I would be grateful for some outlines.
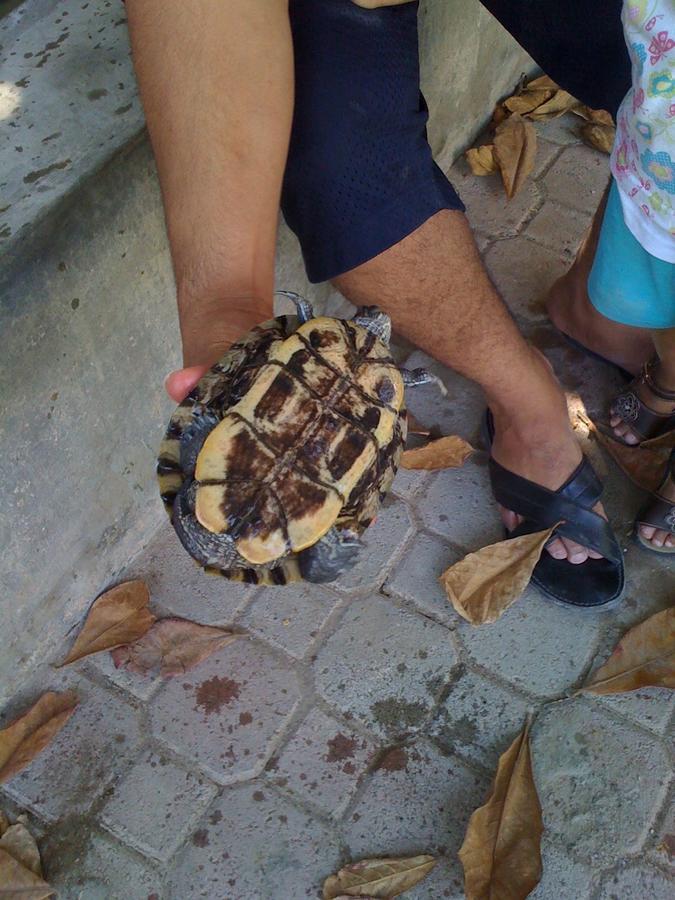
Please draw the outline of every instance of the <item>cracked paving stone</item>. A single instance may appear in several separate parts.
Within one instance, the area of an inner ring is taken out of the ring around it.
[[[476,627],[462,621],[457,630],[459,638],[474,661],[494,674],[530,694],[546,696],[567,690],[579,679],[595,649],[598,638],[600,616],[565,608],[541,595],[534,586],[530,586],[519,600],[494,624]]]
[[[28,806],[48,821],[53,821],[64,816],[83,816],[105,788],[137,755],[142,742],[138,713],[130,706],[106,690],[88,685],[83,681],[73,686],[79,697],[79,705],[64,727],[32,763],[4,786],[7,793],[19,803]]]
[[[443,686],[451,677],[456,657],[450,634],[446,628],[397,606],[379,596],[352,599],[338,630],[331,636],[315,658],[314,671],[317,691],[348,718],[354,717],[379,735],[394,735],[418,728],[426,718]]]
[[[149,752],[143,759],[136,763],[117,786],[112,797],[105,805],[100,816],[102,824],[120,839],[143,853],[166,861],[179,846],[193,818],[209,804],[216,794],[216,786],[176,765],[159,753]]]
[[[572,859],[558,848],[552,845],[544,835],[541,846],[543,870],[542,879],[529,896],[531,900],[578,900],[589,900],[592,888],[592,872],[587,866]]]
[[[673,771],[665,750],[657,741],[631,726],[619,722],[581,698],[553,705],[543,710],[533,726],[532,737],[533,768],[547,830],[558,838],[570,852],[595,864],[610,865],[619,856],[638,852],[662,801]]]
[[[270,762],[268,769],[270,780],[282,787],[287,788],[303,799],[323,809],[328,814],[338,819],[352,797],[363,774],[367,769],[377,749],[376,744],[315,708],[308,716],[279,755]]]
[[[385,584],[384,590],[387,595],[391,593],[409,600],[423,612],[432,615],[444,624],[452,625],[457,623],[457,616],[439,580],[441,573],[461,558],[462,554],[435,536],[420,532],[407,550],[404,556]]]
[[[291,586],[263,588],[258,594],[237,623],[298,659],[303,657],[316,638],[318,633],[339,601],[336,595],[314,584],[295,584]]]
[[[523,726],[529,706],[523,699],[474,672],[466,670],[451,688],[428,732],[449,752],[458,753],[491,770],[495,769],[500,755],[506,750]]]
[[[583,144],[567,148],[544,176],[541,182],[547,193],[547,198],[590,214],[594,213],[610,180],[609,157]]]
[[[293,670],[260,644],[249,639],[240,639],[214,655],[190,673],[172,679],[153,700],[150,712],[151,727],[156,737],[178,753],[193,761],[221,784],[253,777],[261,771],[274,748],[275,739],[292,714],[300,698],[300,690]]]
[[[672,900],[675,890],[675,883],[673,879],[653,868],[643,865],[635,865],[616,872],[606,877],[597,896],[598,900]]]
[[[171,866],[168,881],[168,900],[201,900],[206,897],[221,900],[295,900],[318,897],[323,880],[340,866],[340,846],[335,836],[323,825],[275,794],[268,785],[254,783],[230,788],[212,804]]]
[[[550,200],[545,202],[541,209],[526,228],[525,234],[551,250],[559,260],[564,260],[566,269],[572,263],[586,228],[591,224],[589,215],[560,205]]]
[[[450,886],[457,890],[463,883],[460,863],[456,856],[463,840],[470,814],[485,801],[489,787],[489,779],[471,770],[457,758],[443,753],[422,738],[412,745],[394,747],[384,756],[362,792],[358,802],[343,824],[343,834],[352,859],[390,855],[401,856],[421,853],[442,854],[451,861]]]

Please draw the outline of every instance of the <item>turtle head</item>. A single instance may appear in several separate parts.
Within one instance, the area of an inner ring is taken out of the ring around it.
[[[372,333],[387,346],[389,345],[392,329],[390,317],[376,306],[361,306],[357,311],[353,318],[354,322]]]
[[[314,583],[328,583],[333,581],[354,564],[363,545],[357,535],[347,529],[341,530],[333,527],[317,543],[297,554],[301,573],[304,580]]]

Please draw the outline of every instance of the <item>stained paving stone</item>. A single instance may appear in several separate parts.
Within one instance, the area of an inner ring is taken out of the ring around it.
[[[136,763],[117,786],[113,795],[103,808],[100,818],[103,825],[119,838],[142,852],[165,861],[178,848],[190,826],[191,821],[214,799],[217,787],[200,776],[194,775],[166,758],[163,754],[150,751]]]
[[[546,142],[550,142],[562,146],[567,146],[581,143],[581,138],[579,132],[580,125],[584,122],[581,118],[571,113],[568,113],[560,117],[541,122],[533,122],[540,138],[545,137]]]
[[[521,697],[489,680],[478,673],[469,670],[463,672],[457,682],[453,684],[448,695],[432,723],[429,733],[449,752],[457,753],[491,770],[495,768],[500,755],[506,750],[523,726],[529,706]]]
[[[290,586],[262,589],[237,623],[298,659],[302,658],[315,640],[320,630],[339,601],[336,595],[316,585],[308,584],[298,584]]]
[[[345,725],[328,716],[318,709],[313,709],[278,756],[271,760],[268,770],[270,780],[315,805],[334,818],[339,818],[352,797],[361,778],[371,762],[378,748],[377,744]]]
[[[561,152],[560,145],[543,139],[538,139],[537,144],[537,149],[534,167],[530,177],[535,181],[539,180],[543,173],[550,167]]]
[[[115,668],[110,652],[103,652],[94,655],[86,660],[83,665],[84,671],[90,674],[94,673],[105,678],[116,686],[128,692],[141,701],[147,701],[158,690],[162,683],[161,677],[130,672],[123,668]]]
[[[602,865],[610,865],[617,857],[638,852],[663,801],[672,775],[671,764],[663,746],[656,740],[616,720],[582,698],[548,706],[533,724],[532,737],[533,768],[542,807],[545,827],[575,856]]]
[[[419,727],[433,706],[439,692],[451,676],[457,657],[447,628],[396,606],[378,595],[352,600],[339,628],[326,643],[315,659],[314,674],[317,690],[330,703],[348,717],[352,716],[380,735],[394,735]]]
[[[671,900],[675,892],[675,880],[649,866],[643,865],[631,865],[610,875],[605,879],[597,896],[597,900]]]
[[[318,898],[323,880],[340,866],[340,849],[336,836],[324,826],[277,795],[268,785],[253,783],[229,789],[212,804],[171,866],[168,881],[167,900],[196,900],[206,897],[221,900],[270,900]]]
[[[354,567],[333,583],[333,587],[339,591],[353,591],[358,589],[364,592],[379,588],[384,581],[388,570],[395,561],[413,530],[413,523],[409,508],[405,503],[389,495],[384,501],[378,513],[376,521],[367,530],[362,537],[364,546]]]
[[[609,160],[607,156],[582,144],[567,148],[542,179],[541,183],[546,190],[547,198],[588,213],[595,213],[609,180]]]
[[[582,613],[555,603],[541,595],[534,587],[530,587],[514,605],[494,624],[477,627],[462,622],[458,630],[459,638],[474,661],[524,691],[539,696],[553,695],[571,688],[584,672],[594,651],[598,638],[601,618],[600,614]]]
[[[137,755],[142,746],[143,740],[137,711],[110,692],[81,681],[76,687],[80,702],[74,713],[63,728],[30,765],[5,785],[6,792],[18,803],[31,808],[48,821],[53,821],[65,816],[80,816],[85,814],[111,781],[122,772]]]
[[[387,580],[384,587],[385,593],[397,595],[410,601],[423,612],[433,616],[444,624],[455,625],[459,619],[438,579],[444,570],[462,558],[462,553],[435,536],[420,532],[413,540],[402,559]]]
[[[292,669],[259,643],[243,639],[233,643],[185,676],[175,678],[155,697],[150,711],[151,727],[156,737],[180,754],[192,760],[218,782],[226,783],[253,777],[261,771],[273,751],[275,739],[292,714],[300,698],[300,690]]]
[[[401,467],[396,474],[394,482],[392,486],[392,492],[396,495],[410,502],[414,502],[415,496],[420,493],[429,477],[429,473],[423,470],[408,470]]]
[[[593,878],[591,869],[585,865],[571,858],[561,850],[553,845],[544,836],[541,847],[543,871],[541,881],[529,896],[533,900],[581,900],[586,900],[590,897],[593,886]]]
[[[343,826],[343,836],[353,859],[384,855],[405,855],[426,852],[434,854],[441,853],[451,862],[450,885],[455,891],[462,885],[461,869],[456,854],[463,840],[468,820],[473,810],[483,803],[489,786],[489,779],[476,773],[455,757],[445,754],[422,738],[411,745],[392,748],[381,760],[380,768],[374,772]]]
[[[165,900],[166,896],[162,888],[163,874],[154,869],[141,857],[120,846],[115,840],[86,830],[80,820],[71,820],[64,830],[51,836],[41,847],[46,879],[58,892],[59,900],[151,900]]]
[[[652,861],[662,868],[669,869],[675,877],[675,784],[673,784],[666,799],[662,813],[654,827],[650,832],[647,844],[647,854]]]
[[[575,209],[571,209],[549,200],[542,207],[525,230],[525,235],[547,247],[566,263],[566,269],[573,260],[585,229],[590,223],[590,216]]]
[[[675,710],[675,698],[668,689],[659,689],[652,688],[632,692],[626,695],[594,697],[593,700],[655,732],[659,735],[664,735]]]

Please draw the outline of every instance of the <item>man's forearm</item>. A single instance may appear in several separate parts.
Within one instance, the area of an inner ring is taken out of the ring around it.
[[[274,256],[279,199],[292,117],[293,89],[292,45],[286,0],[127,0],[134,60],[161,184],[177,289],[186,365],[213,362],[223,347],[271,311]]]

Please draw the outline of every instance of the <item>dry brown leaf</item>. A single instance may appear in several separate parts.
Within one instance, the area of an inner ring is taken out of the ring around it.
[[[9,853],[0,847],[0,896],[9,896],[14,895],[25,900],[40,900],[53,896],[55,892],[42,878],[24,866]]]
[[[474,625],[493,623],[519,598],[530,580],[532,573],[545,545],[558,524],[546,530],[509,539],[485,547],[468,555],[445,571],[440,578],[449,599],[455,609],[461,616]]]
[[[607,154],[611,154],[614,143],[616,132],[614,125],[606,125],[589,122],[582,125],[580,129],[580,133],[584,142],[591,147]]]
[[[492,174],[498,170],[493,153],[493,145],[489,144],[467,150],[465,155],[473,175],[478,176],[484,176]]]
[[[594,672],[589,681],[580,691],[598,694],[611,694],[631,691],[646,687],[656,687],[675,688],[675,606],[652,616],[628,631],[621,640],[608,660]]]
[[[403,451],[401,459],[401,466],[406,469],[422,469],[431,470],[461,467],[476,449],[461,437],[452,434],[432,441],[421,447]]]
[[[570,111],[582,118],[584,118],[587,122],[604,125],[613,126],[614,122],[612,115],[608,111],[601,109],[593,109],[581,103],[573,107]]]
[[[161,677],[169,677],[182,674],[193,668],[213,653],[221,649],[241,636],[220,628],[203,625],[188,620],[177,618],[165,618],[156,622],[147,633],[133,643],[114,649],[111,653],[116,668],[125,667],[136,673],[145,674],[159,670]]]
[[[611,438],[599,428],[595,426],[595,434],[602,447],[609,453],[620,468],[636,485],[649,492],[655,492],[660,486],[664,479],[666,466],[671,448],[667,445],[652,444],[652,446],[629,446]]]
[[[542,89],[554,91],[559,90],[559,86],[549,76],[544,74],[528,82],[524,89],[526,92],[542,90]]]
[[[459,855],[464,869],[466,899],[471,900],[524,900],[540,881],[542,870],[540,847],[543,825],[540,805],[532,773],[528,728],[526,727],[500,758],[491,794],[486,803],[472,814]]]
[[[100,596],[91,606],[83,627],[76,639],[68,655],[61,666],[67,665],[86,656],[132,642],[142,636],[155,621],[155,617],[148,609],[149,593],[145,584],[138,579],[117,585]]]
[[[572,110],[579,102],[570,94],[563,90],[558,90],[545,102],[532,109],[529,113],[529,117],[536,120],[542,120],[556,118]]]
[[[408,858],[368,859],[348,865],[326,880],[323,887],[323,900],[336,900],[341,896],[367,898],[393,898],[416,885],[429,874],[436,864],[435,858],[426,854]]]
[[[20,821],[25,817],[20,817],[14,825],[9,826],[0,838],[0,848],[12,856],[22,865],[37,876],[43,876],[40,855],[35,839],[26,826],[25,821]]]
[[[63,693],[47,692],[22,716],[0,731],[0,783],[7,781],[28,765],[51,741],[65,724],[74,711],[78,703],[77,695],[73,692],[68,691]]]
[[[500,124],[496,130],[494,140],[494,156],[499,167],[507,196],[510,200],[519,190],[534,167],[536,151],[536,132],[534,126],[519,115],[514,114]]]
[[[498,126],[504,120],[509,117],[510,114],[502,102],[502,104],[496,104],[491,121],[491,130],[494,130],[494,127]]]
[[[529,113],[548,101],[554,96],[554,92],[548,89],[526,90],[523,93],[509,97],[503,102],[503,106],[512,113],[524,115]]]

